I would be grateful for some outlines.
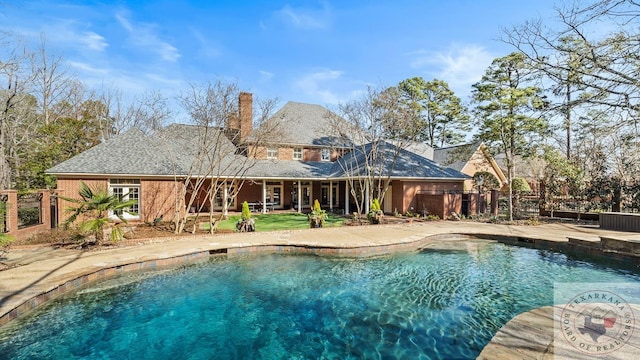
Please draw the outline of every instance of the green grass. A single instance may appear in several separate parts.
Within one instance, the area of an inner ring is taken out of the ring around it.
[[[257,232],[264,231],[290,230],[297,229],[306,229],[310,228],[309,222],[306,214],[292,213],[281,213],[279,214],[252,214],[252,218],[257,220],[255,224]],[[218,230],[236,230],[236,224],[240,218],[240,215],[232,215],[228,219],[221,222],[218,226]],[[328,218],[325,222],[324,227],[334,227],[341,226],[346,220],[346,218],[329,214]]]

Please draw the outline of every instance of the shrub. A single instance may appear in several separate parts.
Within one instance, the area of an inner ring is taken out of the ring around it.
[[[242,212],[241,216],[242,220],[247,220],[251,218],[251,214],[249,206],[247,201],[244,201],[242,205]]]
[[[371,204],[370,210],[367,214],[367,218],[372,224],[376,224],[380,223],[383,216],[384,215],[381,209],[379,201],[377,198],[374,198]]]
[[[67,211],[71,213],[64,225],[69,226],[80,216],[84,216],[88,218],[80,223],[79,228],[84,232],[93,234],[97,244],[101,244],[104,237],[104,228],[110,222],[109,213],[115,215],[122,223],[126,224],[127,220],[123,217],[123,211],[136,204],[138,199],[123,201],[118,195],[110,193],[106,187],[90,187],[81,180],[79,192],[80,199],[75,198],[59,197],[78,206],[67,208]],[[112,241],[120,240],[124,237],[119,224],[114,224],[112,228],[110,236]]]
[[[22,226],[26,227],[28,226],[35,225],[40,223],[40,213],[39,208],[28,207],[26,208],[22,208],[18,207],[18,217]]]
[[[14,240],[14,238],[10,236],[4,234],[0,234],[0,251],[5,252],[6,252],[6,248],[7,250],[9,246]]]
[[[328,217],[325,210],[322,209],[317,199],[315,199],[311,213],[307,216],[310,223],[310,227],[315,228],[322,227],[325,221]]]
[[[255,232],[255,219],[251,219],[251,214],[247,200],[242,203],[242,210],[241,217],[238,221],[236,225],[236,229],[241,232]]]

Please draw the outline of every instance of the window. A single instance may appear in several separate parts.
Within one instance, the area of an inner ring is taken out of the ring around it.
[[[266,191],[267,189],[266,199],[267,205],[273,208],[277,208],[281,207],[282,203],[282,198],[283,186],[282,182],[266,182]]]
[[[321,182],[321,189],[320,204],[324,206],[330,206],[330,200],[334,201],[333,202],[333,206],[337,206],[339,204],[338,191],[338,183],[332,183],[330,187],[330,182]],[[331,187],[331,190],[332,194],[329,193]]]
[[[117,196],[122,201],[135,200],[135,203],[129,207],[119,210],[119,215],[123,216],[126,219],[140,219],[140,179],[109,179],[109,189],[110,193]],[[115,216],[115,214],[111,214],[109,215]]]
[[[302,160],[303,158],[303,152],[302,148],[294,148],[293,151],[293,159],[296,160]]]
[[[302,208],[307,207],[308,209],[311,205],[312,193],[312,187],[310,182],[301,182],[301,194]],[[292,203],[292,207],[297,208],[298,206],[298,183],[294,181],[291,191]]]
[[[326,148],[322,148],[324,149],[321,149],[321,161],[329,161],[331,160],[330,153],[330,149]]]
[[[267,151],[267,159],[278,159],[278,149],[276,148],[268,148]]]
[[[218,184],[217,186],[218,188],[215,197],[214,204],[214,208],[219,209],[223,209],[225,194],[225,184]],[[235,188],[233,182],[227,182],[226,186],[227,198],[227,208],[235,208],[235,196],[230,196],[235,194]]]

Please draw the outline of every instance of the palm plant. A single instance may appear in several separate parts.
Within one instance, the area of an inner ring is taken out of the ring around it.
[[[116,194],[110,194],[107,188],[91,187],[80,181],[80,187],[79,191],[80,199],[66,198],[63,199],[78,205],[67,209],[71,214],[64,224],[67,226],[75,221],[81,214],[85,220],[79,224],[79,229],[84,232],[93,234],[95,238],[96,243],[99,244],[104,240],[104,234],[103,230],[110,220],[109,215],[115,215],[123,224],[128,222],[123,216],[123,211],[137,203],[136,199],[124,201]],[[111,240],[116,241],[123,238],[123,233],[117,223],[111,231]]]

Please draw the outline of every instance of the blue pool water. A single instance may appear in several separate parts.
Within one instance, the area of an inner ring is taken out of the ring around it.
[[[517,314],[553,303],[553,282],[631,282],[640,284],[640,276],[636,273],[573,260],[559,253],[516,247],[485,241],[457,242],[453,249],[434,250],[369,259],[343,259],[287,255],[259,255],[231,259],[217,258],[203,264],[158,272],[128,274],[103,282],[51,302],[35,312],[0,329],[0,359],[425,359],[456,359],[475,358],[500,327]]]

